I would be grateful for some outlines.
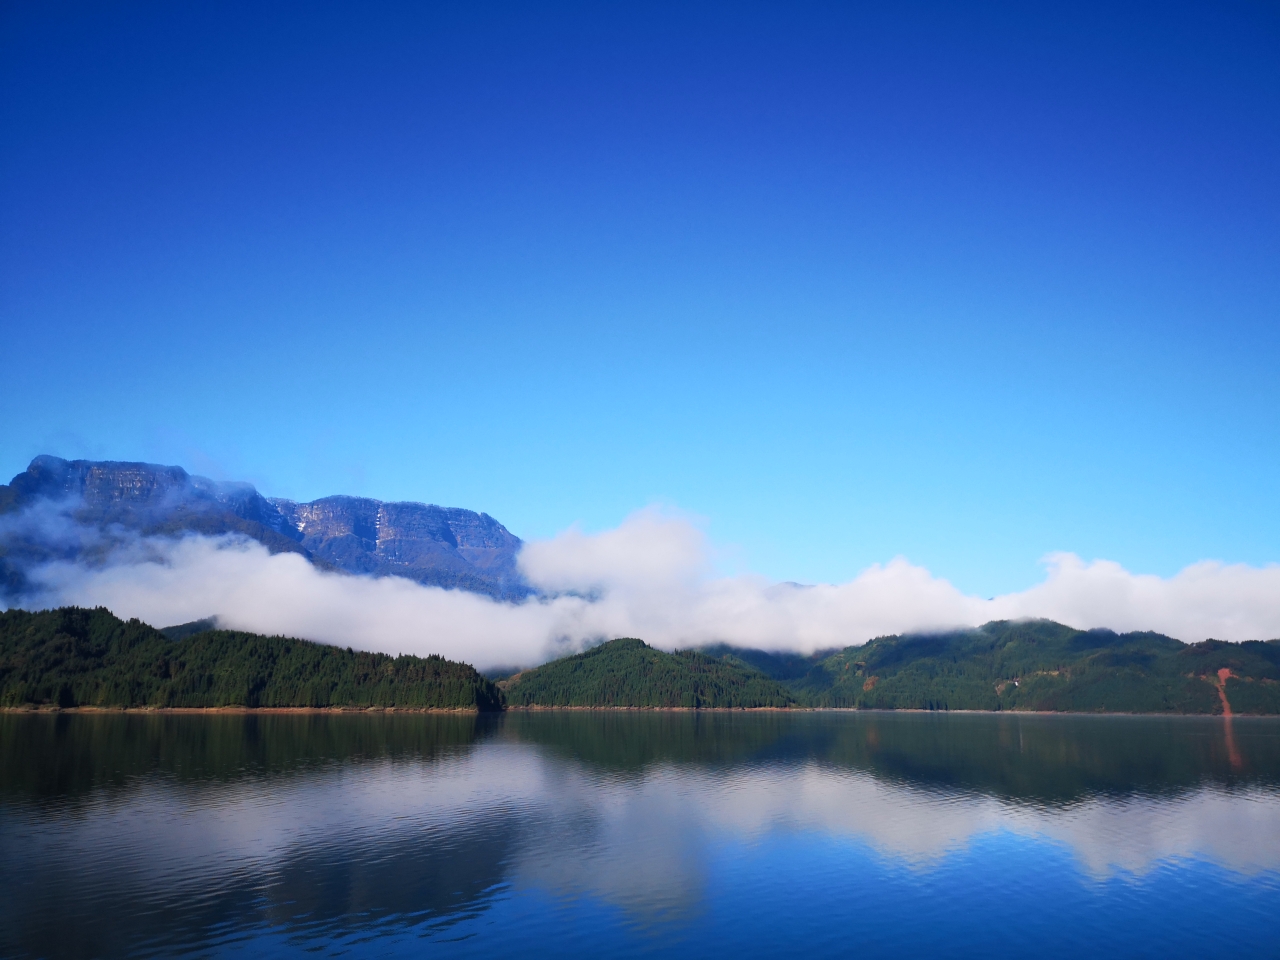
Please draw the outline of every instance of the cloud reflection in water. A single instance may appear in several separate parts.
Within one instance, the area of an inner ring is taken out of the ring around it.
[[[192,949],[270,929],[301,939],[439,928],[474,917],[498,899],[536,895],[567,904],[589,898],[613,905],[640,926],[687,925],[705,908],[718,850],[764,846],[780,837],[802,835],[848,851],[851,865],[872,854],[917,873],[935,871],[989,835],[1010,835],[1071,850],[1084,883],[1139,876],[1183,859],[1209,862],[1246,878],[1280,870],[1280,795],[1275,784],[1277,724],[1243,725],[1240,748],[1255,776],[1234,779],[1229,767],[1183,763],[1187,757],[1218,757],[1213,722],[1075,721],[889,717],[692,719],[562,716],[502,720],[433,755],[387,743],[321,757],[256,772],[232,754],[226,773],[188,778],[155,768],[73,797],[36,798],[8,792],[0,817],[8,897],[0,921],[20,939],[4,952],[45,952],[58,956]],[[1166,740],[1180,730],[1181,746],[1155,759],[1168,775],[1156,781],[1125,760],[1123,741]],[[1081,781],[1043,782],[1034,752],[1072,757]],[[981,767],[955,752],[972,743],[990,762],[990,780],[956,783],[957,771]],[[641,727],[650,755],[632,755],[610,731],[621,724]],[[92,943],[67,928],[67,916],[78,916]],[[280,727],[265,726],[245,741],[279,736]],[[1114,781],[1114,767],[1134,778],[1129,787]],[[1097,754],[1110,741],[1120,764]],[[335,717],[325,723],[361,723],[366,719]]]

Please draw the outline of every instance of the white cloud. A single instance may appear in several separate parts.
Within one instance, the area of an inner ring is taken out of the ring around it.
[[[110,889],[133,901],[160,902],[231,886],[247,876],[271,894],[288,895],[276,885],[291,861],[312,851],[342,855],[372,886],[393,900],[395,850],[416,850],[425,839],[470,836],[477,825],[506,824],[493,838],[502,848],[493,880],[559,895],[588,894],[618,905],[636,916],[680,918],[703,899],[708,850],[730,844],[751,845],[776,833],[801,831],[833,843],[859,843],[914,870],[932,871],[979,838],[1006,833],[1034,842],[1037,853],[1057,845],[1073,853],[1083,878],[1099,882],[1127,874],[1140,876],[1178,861],[1202,858],[1244,878],[1280,869],[1280,846],[1258,839],[1280,836],[1280,801],[1273,791],[1208,785],[1159,797],[1094,795],[1065,806],[1033,804],[872,776],[863,771],[817,762],[740,766],[658,764],[633,777],[608,776],[542,746],[496,739],[465,749],[444,764],[379,761],[321,766],[302,775],[158,785],[142,778],[86,799],[75,816],[51,821],[20,807],[0,823],[0,839],[12,852],[13,872],[52,873],[71,891],[115,900],[83,866],[85,850],[120,854]],[[31,885],[16,885],[13,898],[31,897]],[[465,843],[434,843],[446,855]]]
[[[1078,627],[1160,631],[1190,642],[1210,637],[1237,640],[1280,636],[1280,564],[1261,568],[1202,561],[1169,578],[1133,574],[1109,561],[1086,562],[1068,553],[1049,557],[1046,580],[1030,589],[986,600],[961,593],[952,584],[901,558],[870,567],[849,583],[811,586],[771,583],[757,576],[716,576],[706,536],[685,518],[645,509],[612,530],[590,536],[576,529],[526,547],[519,561],[528,580],[553,596],[514,604],[467,593],[422,586],[399,578],[374,579],[319,571],[297,554],[270,555],[260,544],[229,537],[146,541],[116,550],[112,564],[98,567],[58,562],[35,571],[46,604],[101,605],[161,626],[218,614],[228,626],[267,633],[281,633],[390,653],[437,653],[481,666],[530,665],[605,637],[638,636],[667,649],[717,642],[805,652],[863,642],[877,635],[979,624],[996,618],[1047,617]]]
[[[148,541],[153,551],[163,546],[163,562],[122,562],[100,568],[68,563],[50,564],[36,575],[45,588],[44,603],[107,606],[120,616],[134,616],[156,625],[186,622],[214,614],[229,628],[303,637],[363,649],[394,653],[439,654],[481,666],[532,662],[552,653],[558,609],[562,602],[581,604],[581,599],[519,605],[501,603],[477,594],[422,586],[400,577],[372,578],[319,571],[299,554],[271,554],[257,542],[231,537],[211,538],[191,536],[171,541]]]
[[[1154,630],[1191,642],[1211,637],[1227,640],[1266,639],[1280,637],[1280,565],[1272,564],[1262,568],[1208,561],[1192,564],[1171,578],[1131,574],[1115,562],[1101,560],[1087,563],[1072,554],[1052,554],[1048,559],[1048,579],[1023,592],[996,598],[991,607],[1002,617],[1044,617],[1084,628],[1107,627],[1120,631]]]

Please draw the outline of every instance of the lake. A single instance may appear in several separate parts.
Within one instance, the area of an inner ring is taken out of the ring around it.
[[[511,712],[505,715],[0,715],[0,953],[5,957],[667,955],[757,957],[1280,957],[1280,719],[922,713]]]

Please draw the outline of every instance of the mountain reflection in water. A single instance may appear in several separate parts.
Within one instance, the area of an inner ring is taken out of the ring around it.
[[[1245,955],[1280,941],[1274,906],[1280,885],[1280,721],[1237,717],[1228,731],[1220,718],[1093,717],[856,713],[665,713],[553,712],[490,717],[427,715],[0,715],[0,852],[6,896],[0,904],[0,955],[63,957],[329,951],[374,955],[418,952],[426,940],[461,956],[510,949],[517,928],[523,954],[576,948],[635,955],[682,949],[764,955],[783,943],[814,954],[928,952],[935,943],[958,955],[1071,954],[1103,937],[1122,955],[1159,955],[1202,938],[1198,955]],[[1228,909],[1227,934],[1212,921]]]

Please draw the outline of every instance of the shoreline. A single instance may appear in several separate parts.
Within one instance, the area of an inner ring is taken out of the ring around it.
[[[641,707],[619,706],[570,706],[522,705],[506,707],[504,712],[639,712],[698,713],[771,713],[790,714],[813,713],[886,714],[949,714],[983,716],[1012,715],[1016,716],[1111,717],[1174,717],[1235,719],[1243,717],[1280,719],[1280,714],[1233,713],[1227,717],[1220,713],[1134,712],[1118,711],[1079,711],[985,710],[962,709],[948,710],[931,710],[920,708],[797,707]]]
[[[1140,712],[1100,711],[972,710],[931,710],[915,708],[890,709],[843,707],[676,707],[529,705],[511,706],[495,711],[483,711],[473,707],[451,708],[387,707],[255,707],[235,706],[207,707],[123,707],[23,705],[15,707],[0,707],[0,714],[49,716],[64,714],[89,715],[257,715],[287,714],[306,715],[432,714],[486,716],[508,713],[542,713],[553,712],[576,713],[701,713],[732,714],[755,713],[798,714],[820,713],[877,714],[951,714],[981,716],[1005,715],[1047,717],[1175,717],[1232,719],[1249,718],[1280,719],[1280,714]]]
[[[452,714],[477,715],[483,713],[498,713],[502,711],[482,711],[474,707],[452,708],[384,707],[256,707],[234,706],[212,707],[109,707],[87,706],[63,707],[40,705],[25,705],[16,707],[0,707],[0,714],[55,715],[59,714],[112,715],[126,714],[139,715],[172,714],[242,715],[249,714],[350,714],[354,715],[392,713],[415,714]]]

